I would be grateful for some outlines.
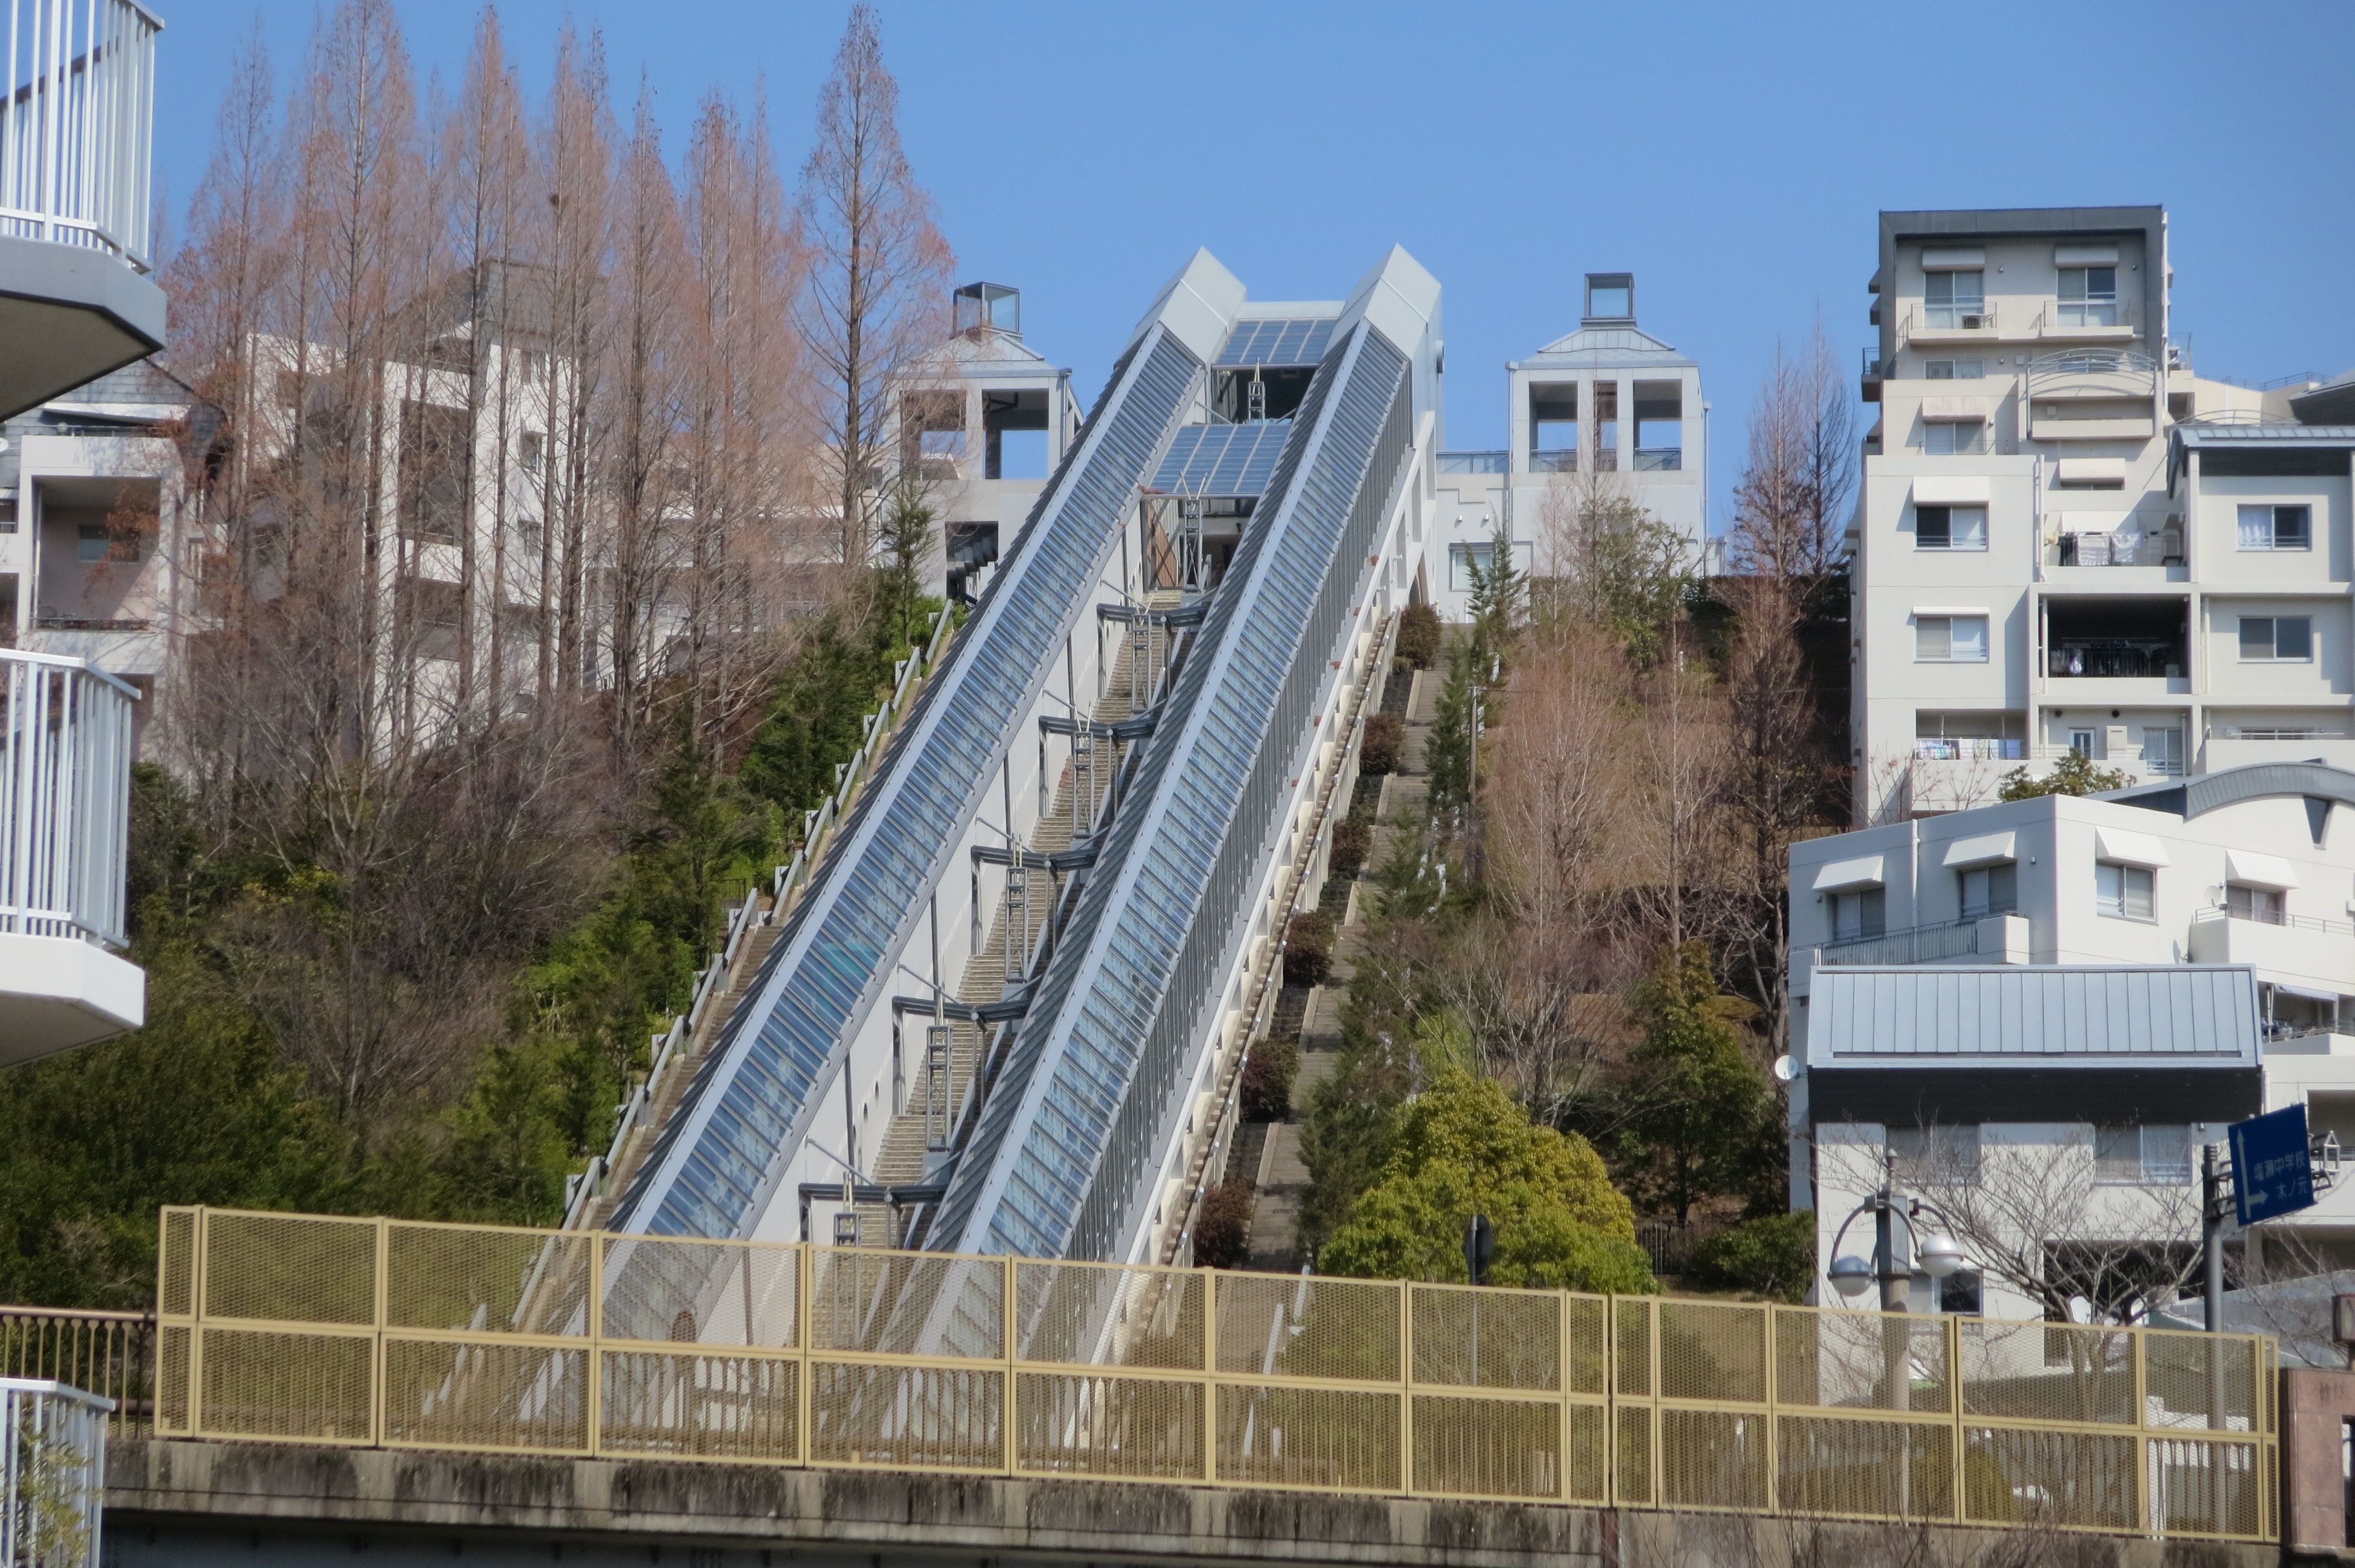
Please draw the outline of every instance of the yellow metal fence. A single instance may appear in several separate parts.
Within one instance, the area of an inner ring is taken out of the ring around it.
[[[2277,1540],[2274,1345],[2270,1339],[1717,1302],[176,1208],[164,1213],[157,1320],[155,1430],[165,1436],[1050,1477],[2047,1527],[2189,1537]]]

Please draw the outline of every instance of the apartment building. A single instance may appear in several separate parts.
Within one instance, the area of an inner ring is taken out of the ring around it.
[[[2138,780],[2167,779],[2250,760],[2327,755],[2343,762],[2355,693],[2355,648],[2349,643],[2349,429],[2341,383],[2250,388],[2197,376],[2169,334],[2167,216],[2159,207],[1882,213],[1871,318],[1881,340],[1864,360],[1862,392],[1881,415],[1867,437],[1853,546],[1855,806],[1859,822],[1956,809],[1991,799],[2003,773],[2077,750]]]
[[[1579,329],[1507,366],[1508,449],[1443,452],[1435,482],[1443,503],[1425,567],[1428,596],[1448,620],[1467,614],[1473,562],[1487,561],[1500,524],[1508,531],[1520,567],[1547,570],[1547,553],[1584,495],[1629,498],[1683,535],[1699,564],[1707,546],[1707,412],[1697,363],[1637,325],[1632,273],[1587,273]]]
[[[2090,798],[2050,796],[1900,821],[1795,845],[1790,867],[1792,1203],[1818,1213],[1820,1263],[1828,1266],[1839,1221],[1870,1191],[1885,1150],[1953,1192],[1984,1182],[1987,1206],[2052,1232],[2021,1244],[2118,1257],[2121,1290],[2131,1285],[2137,1254],[2186,1245],[2197,1150],[2234,1120],[2304,1098],[2315,1121],[2355,1143],[2355,773],[2320,761],[2237,765]],[[2355,1189],[2290,1222],[2316,1249],[2355,1260]],[[1974,1298],[1998,1315],[2033,1311],[2023,1293],[1989,1280]]]

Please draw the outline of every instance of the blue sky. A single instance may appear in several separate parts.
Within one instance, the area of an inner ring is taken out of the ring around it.
[[[1442,280],[1449,355],[1448,445],[1502,444],[1503,364],[1574,326],[1582,271],[1633,270],[1642,324],[1699,359],[1712,415],[1712,526],[1722,527],[1752,394],[1778,339],[1803,340],[1818,312],[1846,366],[1871,338],[1865,320],[1879,208],[2164,203],[2170,208],[2175,336],[2190,338],[2201,371],[2249,379],[2355,366],[2355,4],[1864,5],[1636,4],[1041,4],[881,0],[886,53],[902,85],[902,132],[919,175],[937,196],[962,274],[1020,286],[1028,339],[1093,392],[1154,291],[1199,244],[1209,247],[1260,298],[1338,297],[1391,242],[1403,244]],[[797,168],[847,6],[842,0],[512,0],[500,10],[530,91],[544,86],[555,30],[566,16],[602,31],[618,92],[651,86],[674,148],[703,93],[767,91],[781,161]],[[157,172],[176,209],[201,179],[230,56],[258,19],[283,79],[296,68],[317,12],[291,0],[158,0],[167,22],[160,69]],[[478,6],[473,0],[397,0],[419,75],[457,79]]]

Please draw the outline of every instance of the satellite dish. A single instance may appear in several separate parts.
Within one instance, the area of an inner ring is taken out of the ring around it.
[[[1796,1065],[1794,1058],[1786,1054],[1777,1057],[1773,1066],[1774,1075],[1778,1081],[1788,1084],[1796,1076]]]

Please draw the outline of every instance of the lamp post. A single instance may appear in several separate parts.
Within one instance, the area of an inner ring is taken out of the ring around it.
[[[1827,1277],[1838,1294],[1853,1300],[1879,1283],[1882,1312],[1904,1313],[1913,1269],[1908,1260],[1908,1242],[1919,1255],[1922,1270],[1935,1279],[1948,1278],[1967,1265],[1966,1254],[1953,1235],[1953,1222],[1927,1200],[1901,1192],[1896,1181],[1894,1154],[1884,1152],[1881,1186],[1853,1209],[1836,1234]],[[1906,1409],[1904,1330],[1902,1325],[1891,1325],[1886,1334],[1888,1393],[1891,1409]],[[1838,1251],[1849,1225],[1869,1212],[1874,1216],[1875,1254],[1870,1262]],[[1940,1228],[1923,1233],[1923,1221],[1934,1221]],[[1902,1239],[1897,1231],[1902,1223],[1905,1234]]]

